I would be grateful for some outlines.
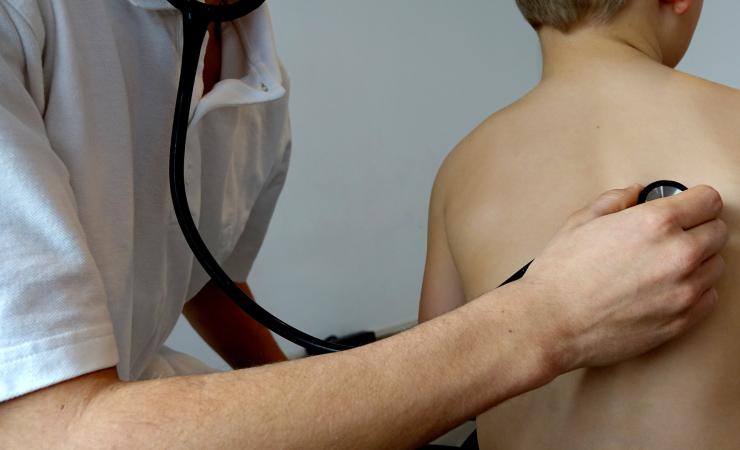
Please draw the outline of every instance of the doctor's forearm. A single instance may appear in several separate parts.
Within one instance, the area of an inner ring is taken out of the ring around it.
[[[73,426],[75,443],[95,447],[158,447],[183,446],[199,448],[411,448],[425,442],[503,400],[550,381],[557,374],[547,363],[549,354],[541,344],[555,340],[544,328],[513,326],[527,322],[525,305],[537,299],[524,298],[513,287],[498,290],[486,299],[477,301],[398,336],[353,351],[228,373],[128,383],[116,383],[98,393]]]
[[[724,269],[720,252],[728,240],[727,226],[716,218],[722,209],[721,197],[711,188],[696,187],[674,198],[663,199],[620,212],[638,193],[640,186],[608,192],[570,218],[530,268],[525,277],[449,313],[392,338],[347,352],[228,373],[128,383],[117,382],[114,371],[88,375],[0,404],[0,448],[92,447],[299,448],[411,448],[508,398],[548,382],[558,374],[575,368],[609,365],[640,354],[684,333],[711,311],[718,298],[715,286]]]
[[[209,281],[184,307],[183,313],[191,325],[208,344],[216,352],[233,368],[237,369],[257,366],[286,360],[287,358],[277,344],[270,331],[246,314],[227,296],[223,293],[213,281]],[[244,283],[236,283],[240,288],[252,296],[248,286]]]

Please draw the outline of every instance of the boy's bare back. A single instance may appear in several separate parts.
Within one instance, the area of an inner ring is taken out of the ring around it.
[[[684,74],[631,53],[635,49],[616,47],[601,58],[601,49],[594,51],[593,65],[583,64],[577,58],[557,67],[567,71],[548,78],[520,101],[491,117],[475,130],[448,156],[435,184],[430,214],[429,250],[420,315],[422,320],[439,314],[498,286],[522,265],[538,255],[568,215],[602,191],[639,182],[644,184],[661,179],[674,179],[690,186],[709,182],[722,193],[725,204],[723,218],[729,226],[731,238],[724,256],[727,267],[725,278],[718,286],[721,302],[712,316],[686,337],[641,357],[610,368],[582,370],[561,376],[551,384],[503,404],[478,418],[478,434],[482,449],[736,449],[740,443],[740,282],[730,274],[740,271],[740,92]]]

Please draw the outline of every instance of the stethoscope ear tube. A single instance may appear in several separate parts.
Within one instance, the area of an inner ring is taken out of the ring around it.
[[[169,171],[170,190],[175,213],[184,236],[194,255],[214,282],[246,313],[263,325],[284,338],[305,348],[311,354],[322,354],[346,350],[352,347],[325,341],[298,330],[277,318],[260,306],[234,283],[211,254],[199,233],[191,215],[185,187],[184,162],[190,105],[202,43],[209,23],[213,20],[208,16],[198,15],[193,6],[194,2],[199,7],[204,5],[190,0],[169,0],[174,5],[181,4],[187,6],[183,9],[184,37],[182,63],[175,109],[170,150]]]
[[[238,0],[231,3],[226,3],[212,4],[197,0],[167,0],[171,5],[180,10],[183,15],[188,15],[206,23],[215,22],[224,22],[236,20],[249,14],[261,6],[266,0]]]

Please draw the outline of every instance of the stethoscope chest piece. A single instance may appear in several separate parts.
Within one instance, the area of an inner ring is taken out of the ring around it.
[[[638,204],[644,203],[662,198],[669,197],[679,194],[682,192],[687,190],[687,187],[682,184],[675,181],[665,180],[660,180],[650,184],[643,189],[639,195],[638,200]]]

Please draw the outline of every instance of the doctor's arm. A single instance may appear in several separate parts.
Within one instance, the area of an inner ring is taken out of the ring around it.
[[[223,293],[213,281],[209,281],[184,307],[183,314],[198,333],[232,368],[239,369],[282,361],[287,359],[268,330],[245,313],[227,296]],[[250,211],[249,218],[231,254],[223,264],[224,269],[236,280],[245,280],[250,270],[248,262],[254,260],[263,241],[287,176],[291,151],[291,143],[288,132],[284,134],[282,157],[274,164],[267,183],[262,188]],[[254,298],[246,282],[241,283],[237,282],[238,286]],[[287,122],[282,126],[289,127]]]
[[[209,281],[184,307],[183,313],[191,325],[213,350],[217,352],[232,368],[239,369],[283,361],[287,359],[272,335],[268,330],[245,313],[224,294],[213,281]],[[254,298],[247,283],[236,283],[240,288]]]
[[[680,195],[616,212],[635,203],[639,186],[626,190],[610,192],[572,216],[534,263],[524,278],[394,337],[347,352],[226,373],[136,382],[118,382],[112,369],[85,376],[0,404],[0,447],[77,447],[310,448],[413,448],[509,398],[549,382],[558,375],[580,367],[607,365],[643,353],[682,333],[708,313],[717,299],[714,287],[724,268],[718,253],[727,242],[727,229],[717,218],[723,205],[717,192],[707,187],[696,187]]]

